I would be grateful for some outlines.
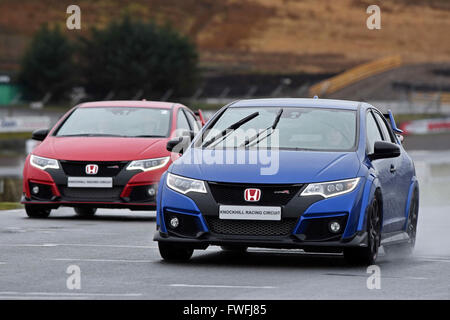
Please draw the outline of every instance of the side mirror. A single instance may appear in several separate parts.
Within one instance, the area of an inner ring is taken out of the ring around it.
[[[49,130],[47,129],[37,129],[39,130],[35,130],[32,134],[32,138],[33,140],[42,141],[46,138],[49,132]]]
[[[184,152],[188,147],[191,141],[190,137],[184,136],[180,137],[177,137],[172,139],[167,142],[166,149],[170,152],[178,153],[183,154]]]
[[[368,155],[371,160],[381,159],[388,158],[392,158],[400,156],[400,149],[398,145],[393,143],[382,141],[376,141],[374,145],[374,153]]]

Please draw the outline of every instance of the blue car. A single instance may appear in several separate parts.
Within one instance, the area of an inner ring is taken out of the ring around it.
[[[413,162],[402,146],[401,131],[397,128],[391,112],[385,115],[368,103],[351,101],[316,99],[256,99],[233,102],[219,110],[192,141],[187,137],[178,137],[168,142],[167,149],[177,155],[182,154],[161,178],[157,199],[157,231],[153,239],[158,242],[160,254],[164,260],[188,260],[196,249],[205,249],[211,245],[221,246],[223,250],[243,253],[250,247],[281,248],[300,248],[307,252],[343,252],[345,259],[354,264],[373,264],[377,258],[379,248],[401,247],[411,253],[415,243],[418,214],[419,188]]]

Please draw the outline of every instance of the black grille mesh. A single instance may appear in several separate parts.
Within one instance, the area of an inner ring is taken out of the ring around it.
[[[129,162],[122,162],[118,161],[112,162],[99,162],[69,161],[60,161],[63,171],[69,176],[74,176],[78,177],[83,176],[93,176],[86,174],[86,165],[90,164],[94,164],[98,165],[98,173],[94,176],[103,177],[115,177],[125,166]]]
[[[301,184],[291,185],[255,184],[242,184],[226,183],[208,182],[210,189],[214,198],[219,204],[232,205],[242,205],[249,204],[249,202],[245,201],[244,196],[245,189],[250,188],[257,188],[261,190],[261,198],[257,203],[257,205],[271,205],[269,206],[286,205],[299,191],[303,185]]]
[[[292,233],[297,221],[295,218],[291,219],[286,218],[280,221],[265,221],[243,220],[224,220],[213,217],[206,217],[206,220],[211,232],[213,233],[227,235],[237,235],[260,236],[286,236]]]
[[[60,186],[59,188],[62,196],[67,199],[83,201],[104,201],[119,200],[122,189],[117,187],[115,188],[71,188]]]

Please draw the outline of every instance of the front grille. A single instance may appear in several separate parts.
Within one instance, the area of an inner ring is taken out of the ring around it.
[[[257,236],[286,236],[292,233],[297,221],[295,218],[287,218],[280,221],[265,221],[243,220],[224,220],[214,217],[205,217],[210,230],[213,233],[225,235],[234,235]]]
[[[278,206],[287,204],[299,191],[303,186],[303,184],[277,184],[279,185],[271,184],[240,184],[228,183],[208,182],[212,194],[217,203],[227,205],[247,205],[251,203],[244,200],[244,194],[246,188],[256,188],[261,190],[261,197],[259,201],[254,204],[261,205]]]
[[[93,164],[98,165],[98,173],[94,176],[103,177],[114,177],[129,163],[125,161],[106,162],[102,162],[70,161],[60,161],[62,168],[66,175],[71,176],[77,177],[84,176],[93,176],[86,174],[86,165]]]
[[[115,201],[120,200],[120,195],[122,191],[122,188],[114,187],[116,188],[71,188],[63,186],[59,187],[61,195],[64,197],[64,200],[92,201]]]

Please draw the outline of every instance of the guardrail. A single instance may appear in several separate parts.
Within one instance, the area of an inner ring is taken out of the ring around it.
[[[450,132],[450,118],[434,118],[432,119],[426,119],[410,121],[402,123],[400,127],[406,135],[411,134],[425,134],[441,132]]]
[[[377,74],[397,67],[402,65],[402,59],[400,55],[392,56],[366,63],[350,69],[338,75],[320,82],[310,87],[309,92],[310,97],[315,95],[322,96],[335,92],[349,85],[361,80]]]

